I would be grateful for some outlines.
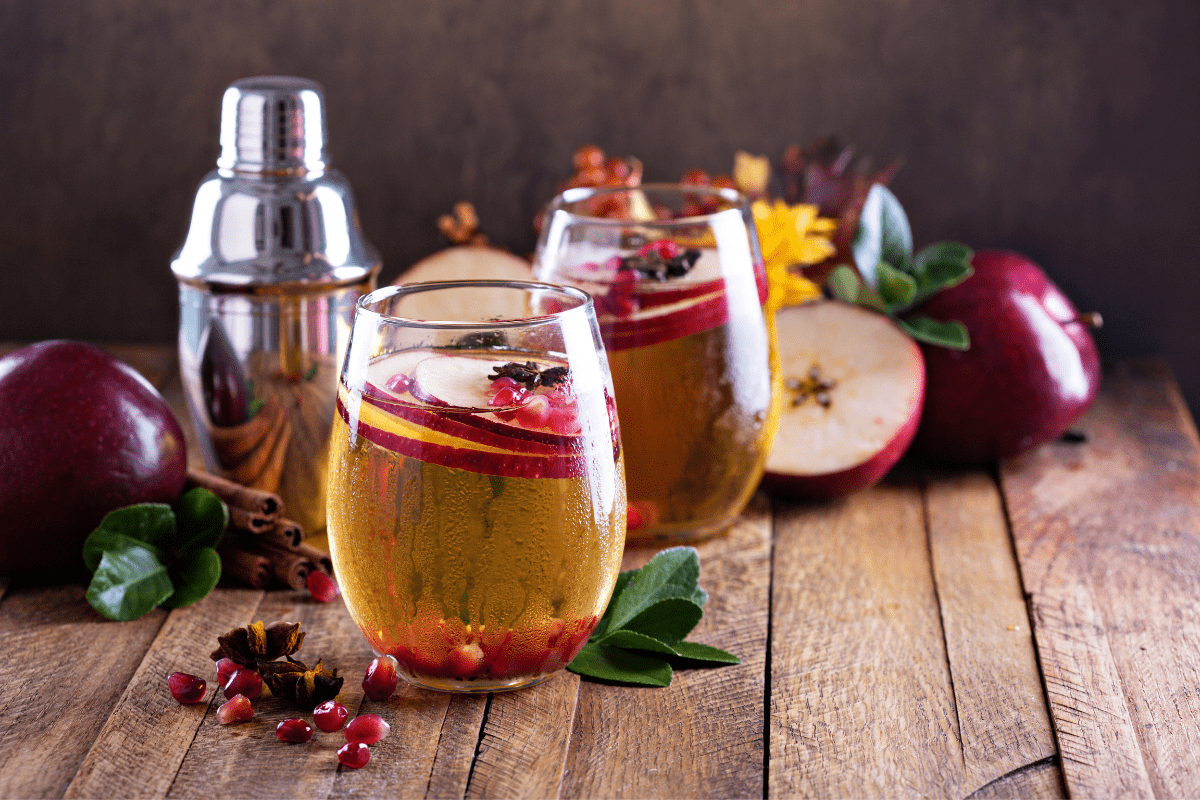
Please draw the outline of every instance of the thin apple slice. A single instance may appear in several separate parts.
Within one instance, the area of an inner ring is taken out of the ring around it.
[[[419,362],[414,369],[411,390],[415,397],[433,405],[475,410],[491,410],[487,390],[493,379],[490,375],[508,361],[485,357],[438,355]]]
[[[818,499],[832,498],[873,485],[900,459],[915,435],[924,400],[925,380],[924,360],[919,346],[887,317],[859,306],[835,301],[819,301],[781,310],[776,317],[780,360],[786,387],[780,426],[765,470],[764,487],[793,496]]]

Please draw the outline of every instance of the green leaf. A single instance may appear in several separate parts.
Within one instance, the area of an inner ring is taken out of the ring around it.
[[[742,663],[738,657],[721,649],[700,643],[683,641],[675,645],[674,649],[679,656],[689,660],[727,664],[737,664]]]
[[[660,658],[648,656],[613,647],[606,647],[589,641],[567,667],[572,672],[598,680],[613,682],[662,687],[669,686],[672,678],[672,669],[669,663]]]
[[[628,629],[622,629],[613,632],[610,636],[606,637],[601,644],[606,647],[615,647],[656,652],[668,655],[678,655],[676,649],[670,645],[651,636]]]
[[[969,335],[964,325],[957,321],[943,322],[935,320],[925,316],[915,316],[896,320],[903,329],[916,340],[930,344],[964,351],[969,349]]]
[[[692,631],[703,616],[703,608],[690,599],[680,597],[663,599],[643,611],[622,628],[649,636],[671,646],[680,642]]]
[[[917,281],[910,275],[894,268],[885,261],[881,261],[878,267],[879,289],[879,294],[889,311],[893,309],[903,307],[910,303],[917,294]]]
[[[687,598],[701,607],[708,596],[698,587],[699,563],[697,551],[691,547],[674,547],[661,551],[629,579],[620,595],[612,601],[612,612],[607,629],[614,630],[621,628],[655,603],[668,598]]]
[[[125,621],[140,618],[151,611],[174,592],[166,568],[152,550],[134,542],[125,547],[104,552],[86,594],[87,600],[98,612],[111,619]]]
[[[640,570],[631,570],[619,574],[615,583],[613,592],[605,611],[589,639],[594,641],[602,637],[607,630],[617,600],[631,579],[637,574]]]
[[[149,545],[160,552],[168,552],[176,539],[176,525],[175,514],[169,505],[161,503],[142,503],[119,508],[108,513],[102,520],[94,533],[102,531],[112,533],[120,533]]]
[[[123,533],[101,526],[91,533],[84,543],[82,553],[84,562],[89,572],[95,573],[99,566],[105,552],[126,549],[132,546],[144,547],[153,553],[160,561],[165,559],[163,552],[157,548]]]
[[[161,605],[168,608],[178,608],[187,606],[205,597],[215,588],[221,577],[221,558],[213,547],[204,546],[184,552],[172,565],[168,572],[175,590]]]
[[[941,262],[957,262],[969,264],[973,256],[973,250],[965,244],[951,241],[944,241],[931,244],[924,248],[913,258],[912,273],[919,276],[924,272],[930,264]]]
[[[861,286],[861,281],[853,269],[847,265],[841,263],[829,275],[826,282],[834,297],[845,302],[853,303],[857,302]]]
[[[967,262],[935,262],[927,265],[926,270],[918,279],[918,293],[917,300],[921,300],[941,290],[959,284],[973,273],[973,268]]]
[[[855,262],[864,283],[874,289],[878,289],[877,269],[880,261],[885,261],[906,272],[912,261],[912,237],[911,228],[902,206],[894,194],[883,185],[877,183],[872,185],[862,209],[852,245]]]
[[[211,491],[197,487],[184,493],[175,506],[177,534],[175,544],[177,553],[197,547],[215,547],[226,528],[229,518],[229,512],[225,503]]]

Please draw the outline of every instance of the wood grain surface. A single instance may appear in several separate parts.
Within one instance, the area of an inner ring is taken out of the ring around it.
[[[1200,794],[1200,659],[1200,439],[1170,375],[1159,362],[1129,362],[1110,373],[1099,402],[1077,425],[1085,442],[1055,442],[989,473],[900,469],[875,488],[826,504],[800,504],[759,494],[731,532],[698,545],[708,604],[693,637],[741,656],[740,666],[679,671],[665,690],[604,685],[565,672],[520,693],[454,696],[403,687],[387,702],[365,700],[359,682],[372,655],[341,601],[319,604],[305,593],[223,587],[196,605],[122,624],[102,620],[86,603],[82,585],[37,586],[0,576],[0,797],[241,797],[245,796],[482,798],[697,797],[1182,797]],[[226,727],[216,721],[215,669],[208,655],[219,632],[260,619],[300,621],[308,633],[298,658],[336,668],[346,680],[339,699],[354,713],[379,713],[392,727],[363,770],[340,769],[334,756],[342,735],[318,733],[308,745],[286,745],[273,736],[276,723],[298,713],[277,699],[260,699],[252,722]],[[112,349],[152,378],[182,415],[171,348],[138,346]],[[167,693],[164,676],[180,669],[210,681],[205,703],[181,707]],[[623,568],[640,567],[657,550],[630,546]]]

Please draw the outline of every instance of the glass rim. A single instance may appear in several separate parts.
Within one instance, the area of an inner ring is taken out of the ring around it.
[[[500,330],[527,327],[563,317],[581,310],[594,316],[593,301],[590,294],[574,287],[539,281],[492,279],[463,279],[450,281],[426,281],[394,284],[376,289],[359,297],[356,306],[356,313],[366,312],[373,315],[381,321],[413,328],[440,329]],[[385,313],[368,307],[392,298],[439,290],[468,288],[470,287],[520,289],[531,295],[535,291],[548,291],[580,301],[579,305],[549,313],[515,319],[469,320],[422,320]]]
[[[708,186],[696,186],[676,183],[654,182],[635,186],[585,187],[574,187],[561,191],[546,208],[550,214],[561,212],[581,220],[586,220],[591,224],[624,227],[631,225],[666,228],[694,225],[719,215],[734,212],[742,213],[750,208],[750,201],[747,195],[736,189]],[[591,198],[627,194],[635,191],[666,192],[680,194],[697,194],[719,197],[734,204],[730,207],[704,214],[660,220],[637,220],[621,217],[601,217],[570,210],[566,206]]]

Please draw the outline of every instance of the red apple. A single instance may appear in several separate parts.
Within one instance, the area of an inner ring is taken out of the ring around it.
[[[959,320],[970,334],[970,349],[962,351],[924,345],[928,377],[928,391],[923,418],[913,448],[914,452],[935,461],[976,466],[1012,456],[1060,436],[1094,400],[1101,379],[1098,351],[1088,329],[1096,315],[1082,315],[1037,265],[1025,257],[1012,252],[986,251],[974,255],[972,276],[958,285],[940,292],[914,312],[940,320]]]
[[[765,468],[764,486],[773,491],[807,499],[828,499],[868,487],[882,478],[905,452],[916,432],[925,391],[925,370],[921,350],[914,341],[886,316],[856,305],[830,300],[781,309],[776,318],[780,361],[785,384],[781,423]]]
[[[72,577],[83,571],[82,542],[110,510],[142,502],[175,502],[187,478],[184,437],[177,421],[155,388],[133,369],[99,348],[79,342],[46,341],[18,350],[0,359],[0,510],[0,573],[53,573],[54,577]]]

